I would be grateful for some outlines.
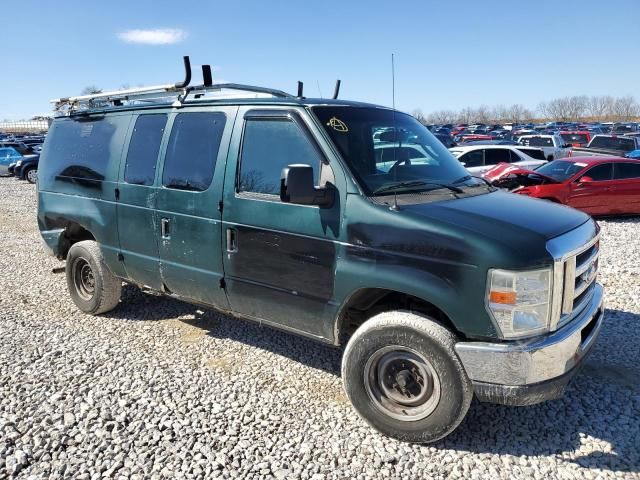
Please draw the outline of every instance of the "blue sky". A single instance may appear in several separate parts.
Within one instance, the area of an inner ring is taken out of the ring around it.
[[[390,55],[396,53],[396,104],[399,109],[431,111],[472,106],[520,103],[534,109],[540,101],[567,95],[640,95],[640,64],[637,59],[640,6],[639,0],[593,1],[512,1],[400,2],[356,1],[324,2],[285,1],[179,2],[112,0],[108,2],[5,0],[2,4],[4,13],[0,36],[5,67],[0,77],[0,118],[22,118],[50,112],[48,99],[77,94],[89,84],[105,89],[174,82],[182,78],[181,55],[189,54],[194,64],[211,63],[217,67],[213,79],[268,86],[294,92],[297,80],[304,80],[306,96],[330,95],[336,78],[343,79],[341,97],[391,105]],[[177,43],[151,44],[140,41],[173,41]],[[134,32],[161,29],[169,32]]]

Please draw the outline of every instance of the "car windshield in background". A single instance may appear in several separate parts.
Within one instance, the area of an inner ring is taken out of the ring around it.
[[[573,143],[588,143],[588,139],[586,134],[561,134],[561,136],[566,142]]]
[[[535,172],[544,175],[560,182],[564,182],[586,167],[588,165],[580,162],[574,162],[562,160],[556,160],[543,165],[536,169]]]
[[[435,138],[429,130],[411,116],[402,113],[380,108],[364,108],[319,106],[312,109],[331,139],[335,144],[367,195],[387,194],[397,192],[433,190],[454,183],[459,187],[479,184],[452,155],[440,141]]]
[[[553,147],[553,141],[551,138],[537,137],[532,137],[530,138],[522,138],[521,143],[526,146],[537,146],[544,147],[548,146]]]
[[[633,138],[615,137],[595,136],[589,145],[590,148],[595,148],[612,149],[626,151],[631,151],[635,149],[635,143]]]

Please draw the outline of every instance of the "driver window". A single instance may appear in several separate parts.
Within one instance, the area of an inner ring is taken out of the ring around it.
[[[315,184],[318,185],[318,178],[322,159],[318,151],[303,132],[293,121],[286,118],[275,118],[271,119],[246,119],[243,137],[238,184],[238,191],[278,196],[280,192],[280,178],[282,169],[291,164],[307,164],[313,167]]]

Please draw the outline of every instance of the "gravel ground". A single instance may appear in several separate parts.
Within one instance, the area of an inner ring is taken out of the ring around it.
[[[306,479],[353,478],[509,478],[640,478],[640,240],[640,219],[603,221],[601,280],[607,288],[607,318],[602,335],[583,373],[576,377],[564,399],[532,407],[513,408],[473,403],[465,422],[447,439],[429,446],[403,444],[375,433],[354,413],[343,392],[339,372],[341,351],[273,330],[126,287],[120,307],[102,317],[80,314],[67,294],[64,276],[50,272],[61,263],[43,254],[35,221],[36,199],[34,186],[5,177],[0,180],[0,477],[33,478],[295,478]]]

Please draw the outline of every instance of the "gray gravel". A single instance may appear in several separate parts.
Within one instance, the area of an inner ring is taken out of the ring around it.
[[[64,276],[50,272],[61,263],[44,255],[37,232],[35,187],[9,178],[0,179],[0,476],[29,478],[290,478],[311,479],[348,478],[505,478],[640,478],[640,219],[602,221],[602,280],[607,288],[607,319],[604,331],[583,373],[576,378],[564,399],[533,407],[513,408],[473,403],[466,420],[454,434],[437,444],[426,446],[408,445],[380,436],[359,419],[346,400],[340,381],[340,351],[290,335],[126,287],[120,307],[100,318],[80,314],[67,295]]]

